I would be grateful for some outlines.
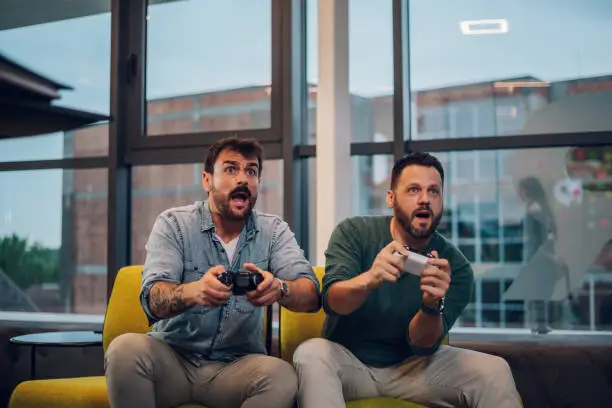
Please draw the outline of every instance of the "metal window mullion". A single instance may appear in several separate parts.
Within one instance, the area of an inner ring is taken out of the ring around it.
[[[410,65],[409,9],[407,0],[393,0],[392,8],[393,34],[393,66],[394,84],[393,107],[393,155],[395,160],[401,158],[410,147],[407,143],[412,139],[411,114]]]
[[[24,161],[6,162],[0,162],[0,172],[17,171],[44,170],[57,169],[82,169],[105,168],[108,166],[109,160],[108,156],[97,156],[95,157],[72,158],[60,159]]]
[[[145,95],[144,91],[146,39],[145,27],[147,4],[146,0],[111,0],[111,65],[110,108],[112,119],[109,130],[108,204],[107,257],[107,296],[110,297],[115,278],[120,268],[129,265],[131,252],[131,168],[126,162],[127,153],[131,144],[144,134],[144,115]]]

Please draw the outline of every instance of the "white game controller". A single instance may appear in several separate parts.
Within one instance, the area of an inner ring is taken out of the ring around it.
[[[428,264],[428,257],[408,250],[408,255],[405,259],[403,267],[403,271],[411,274],[420,277],[423,271],[426,267],[435,267]],[[403,256],[398,252],[394,253],[399,256]]]

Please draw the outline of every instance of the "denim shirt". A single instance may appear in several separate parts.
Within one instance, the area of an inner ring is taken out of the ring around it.
[[[252,211],[239,236],[233,261],[230,265],[222,244],[217,237],[208,201],[203,201],[186,206],[168,209],[157,217],[146,246],[147,253],[142,274],[141,304],[153,328],[149,335],[165,341],[197,366],[202,359],[214,361],[230,361],[246,354],[265,354],[263,307],[255,307],[242,296],[231,296],[226,304],[215,308],[197,305],[172,318],[160,319],[153,315],[148,304],[150,290],[155,282],[187,283],[199,280],[212,266],[223,265],[226,269],[237,270],[245,263],[252,263],[262,270],[270,272],[281,279],[292,280],[302,277],[310,278],[319,290],[319,285],[310,263],[306,260],[287,223],[276,216]]]

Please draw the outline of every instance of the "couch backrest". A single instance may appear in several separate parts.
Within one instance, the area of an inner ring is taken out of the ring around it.
[[[115,280],[109,301],[104,322],[103,339],[103,347],[105,352],[112,339],[120,335],[126,333],[147,333],[150,329],[147,318],[142,308],[139,300],[142,278],[142,265],[124,267],[119,270]]]
[[[316,337],[320,337],[325,318],[325,314],[322,307],[317,313],[297,313],[282,307],[280,308],[279,337],[279,341],[280,357],[287,362],[292,362],[292,357],[295,350],[300,343],[308,339]],[[313,268],[321,286],[325,267],[317,266]]]
[[[279,339],[280,356],[284,361],[292,362],[293,354],[298,345],[302,342],[311,338],[320,337],[326,316],[322,307],[317,313],[299,313],[293,312],[285,308],[280,308]],[[321,286],[324,273],[324,267],[317,266],[313,268]],[[443,344],[448,344],[448,334],[444,339]]]

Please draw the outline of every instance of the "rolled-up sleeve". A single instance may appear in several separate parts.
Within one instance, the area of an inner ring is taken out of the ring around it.
[[[286,222],[279,220],[274,227],[272,245],[270,259],[270,272],[281,279],[292,281],[302,277],[310,279],[315,283],[317,292],[320,292],[320,286],[318,280],[315,275],[311,264],[305,257],[303,251],[298,244],[293,233]]]
[[[143,309],[148,318],[150,325],[160,320],[151,311],[149,305],[149,296],[152,286],[157,282],[181,283],[183,268],[183,250],[178,229],[178,224],[174,222],[175,227],[172,226],[173,219],[173,215],[162,214],[157,217],[146,245],[146,257],[142,273],[142,283],[140,295],[140,301]]]

